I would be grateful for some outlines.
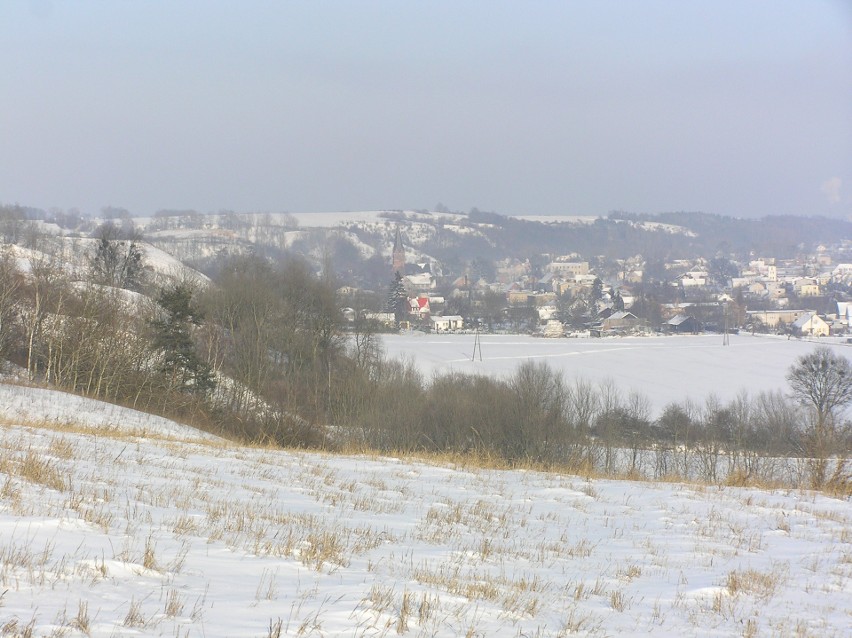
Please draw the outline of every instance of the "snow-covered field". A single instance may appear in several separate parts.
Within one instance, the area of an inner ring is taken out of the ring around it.
[[[158,438],[158,426],[171,437],[189,438],[184,428],[114,408],[101,417],[98,404],[57,393],[2,387],[7,425],[0,425],[0,636],[567,636],[794,636],[833,637],[852,636],[852,503],[815,493],[588,479],[531,471],[486,469],[435,462],[246,448],[214,441]]]
[[[510,375],[520,363],[530,360],[547,362],[554,369],[562,371],[567,379],[581,378],[597,383],[611,381],[625,392],[638,391],[648,398],[656,415],[671,401],[679,402],[689,399],[702,403],[711,392],[724,402],[733,399],[741,390],[754,394],[764,391],[788,391],[785,375],[798,356],[809,353],[819,345],[829,345],[838,353],[852,359],[852,348],[842,340],[823,340],[818,342],[765,336],[729,335],[730,345],[724,347],[722,335],[690,335],[662,337],[578,338],[548,339],[514,335],[480,335],[482,359],[474,355],[475,336],[470,334],[429,335],[415,332],[405,334],[382,336],[386,354],[393,358],[402,357],[413,362],[426,376],[450,370],[491,375]]]

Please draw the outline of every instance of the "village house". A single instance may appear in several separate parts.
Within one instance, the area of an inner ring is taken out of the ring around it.
[[[691,315],[679,314],[663,323],[663,330],[666,332],[680,334],[696,334],[701,331],[701,324]]]
[[[538,313],[540,322],[547,322],[557,318],[559,311],[556,305],[550,303],[548,304],[542,305],[537,308]]]
[[[829,336],[830,330],[828,323],[815,313],[808,313],[800,317],[790,325],[793,334],[799,336],[814,336],[818,337]]]
[[[638,323],[638,319],[635,315],[628,311],[616,311],[603,320],[600,327],[602,332],[606,332],[614,330],[627,330],[636,327]]]
[[[766,296],[771,299],[778,300],[784,299],[787,293],[785,288],[783,284],[779,282],[765,282],[766,290]]]
[[[433,332],[444,332],[455,331],[463,329],[464,322],[462,317],[457,315],[448,315],[444,316],[434,316],[430,318],[430,325]]]
[[[700,271],[689,271],[680,276],[679,281],[680,285],[685,288],[694,287],[702,287],[707,285],[707,280],[708,276],[706,272]]]
[[[694,306],[693,302],[682,302],[678,303],[669,303],[661,304],[660,308],[662,317],[665,320],[670,319],[680,314],[686,314],[686,310]]]
[[[373,322],[386,327],[392,327],[396,324],[395,314],[391,312],[368,312],[364,314],[364,318],[369,322]]]
[[[769,328],[776,328],[781,324],[790,325],[804,315],[812,313],[814,311],[798,309],[800,310],[770,310],[746,311],[747,323],[753,324],[757,322]]]
[[[421,296],[408,299],[410,308],[409,313],[413,320],[422,320],[427,319],[430,315],[431,311],[429,298],[426,296]]]
[[[796,295],[800,297],[819,296],[820,292],[820,288],[816,279],[810,278],[799,278],[793,281],[793,288]]]
[[[507,301],[509,305],[516,306],[524,306],[534,304],[534,296],[532,292],[528,290],[509,290],[507,293]]]
[[[426,271],[404,276],[406,288],[407,289],[414,292],[419,291],[427,291],[435,289],[437,284],[435,278],[431,272]]]
[[[563,337],[565,333],[564,326],[561,321],[555,319],[551,319],[546,322],[541,334],[545,337],[554,338]]]
[[[758,259],[758,260],[749,261],[748,270],[742,274],[746,276],[749,272],[757,275],[766,281],[777,281],[778,274],[776,264],[774,259]]]
[[[565,258],[558,257],[547,265],[547,271],[566,279],[575,279],[580,276],[589,274],[590,270],[588,262],[584,261],[571,261]]]
[[[831,278],[834,283],[852,283],[852,263],[839,263],[831,272]]]

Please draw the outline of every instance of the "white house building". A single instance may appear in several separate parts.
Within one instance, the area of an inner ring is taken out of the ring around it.
[[[810,313],[801,316],[795,321],[791,325],[794,334],[805,336],[829,336],[830,332],[830,327],[824,320],[814,313]]]
[[[444,316],[434,316],[430,318],[432,332],[444,332],[457,330],[461,330],[463,327],[463,317],[456,315],[448,315]]]

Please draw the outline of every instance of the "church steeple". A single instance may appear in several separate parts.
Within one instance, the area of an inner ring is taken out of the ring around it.
[[[403,246],[399,227],[397,225],[394,244],[392,255],[392,268],[394,273],[404,274],[405,268],[405,252]]]

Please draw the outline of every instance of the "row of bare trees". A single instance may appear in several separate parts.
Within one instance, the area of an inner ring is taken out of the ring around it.
[[[0,355],[19,364],[31,380],[40,379],[57,386],[113,401],[136,402],[150,381],[139,375],[145,372],[150,354],[145,344],[144,317],[153,309],[133,302],[121,290],[70,280],[59,262],[47,253],[37,253],[26,262],[26,269],[21,269],[8,252],[0,256]]]
[[[332,421],[340,425],[337,435],[369,448],[390,451],[471,452],[500,457],[511,463],[520,461],[553,464],[604,473],[654,477],[682,477],[717,482],[749,483],[758,481],[791,483],[790,463],[779,463],[778,458],[805,458],[806,466],[794,482],[819,487],[829,484],[843,492],[852,486],[846,459],[852,450],[852,431],[834,405],[830,416],[820,420],[811,401],[794,390],[792,397],[779,390],[750,396],[744,392],[726,402],[711,394],[702,404],[688,400],[669,404],[655,419],[647,398],[635,392],[626,394],[611,381],[595,384],[580,378],[569,380],[545,364],[530,362],[521,365],[510,378],[502,379],[452,372],[425,381],[412,363],[379,360],[369,369],[356,369],[337,385],[333,394]],[[791,368],[791,375],[802,370],[801,361]],[[830,364],[842,367],[845,359],[838,357]]]

